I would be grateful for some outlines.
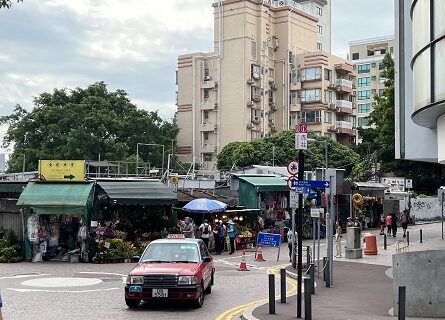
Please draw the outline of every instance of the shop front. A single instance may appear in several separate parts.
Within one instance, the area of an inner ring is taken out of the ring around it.
[[[90,217],[94,210],[94,183],[90,182],[80,183],[60,183],[38,182],[29,182],[17,201],[17,205],[25,206],[24,215],[24,258],[28,261],[72,261],[87,260],[89,247],[88,227],[90,223]]]
[[[385,191],[389,186],[381,183],[367,182],[354,182],[352,185],[353,188],[352,193],[352,205],[354,217],[358,219],[363,229],[370,228],[374,228],[379,226],[380,216],[381,214],[386,212],[389,208],[384,205],[384,197]]]

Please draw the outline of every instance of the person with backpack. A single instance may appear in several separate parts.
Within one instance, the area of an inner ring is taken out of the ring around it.
[[[199,229],[201,233],[201,238],[207,247],[208,249],[210,235],[212,231],[212,229],[206,218],[203,223],[200,225]]]
[[[213,233],[215,245],[215,253],[216,255],[220,255],[222,252],[222,244],[223,246],[222,237],[222,227],[220,222],[218,221],[217,220],[215,228],[213,229]]]
[[[228,228],[228,233],[230,240],[230,250],[229,254],[234,254],[235,252],[235,239],[236,233],[234,221],[230,220],[227,222]]]
[[[408,217],[407,210],[405,209],[402,214],[400,218],[403,231],[403,235],[404,239],[406,237],[406,233],[408,224]]]

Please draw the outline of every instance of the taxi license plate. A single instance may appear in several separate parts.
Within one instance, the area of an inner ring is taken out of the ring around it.
[[[167,298],[168,296],[168,289],[152,289],[152,297],[157,298]]]

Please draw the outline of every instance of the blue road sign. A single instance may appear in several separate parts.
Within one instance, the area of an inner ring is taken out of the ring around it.
[[[330,185],[329,181],[315,180],[299,180],[293,179],[292,182],[292,187],[294,188],[301,187],[320,188],[329,188]]]
[[[257,244],[261,244],[264,246],[280,247],[281,239],[281,238],[280,234],[262,233],[261,231],[259,234],[258,232]]]

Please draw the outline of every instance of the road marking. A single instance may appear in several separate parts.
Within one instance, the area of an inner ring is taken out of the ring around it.
[[[120,277],[123,276],[127,276],[124,274],[119,273],[115,273],[99,272],[78,272],[76,273],[83,274],[89,274],[106,275],[115,275]]]
[[[101,289],[81,290],[77,291],[73,290],[57,290],[37,289],[30,289],[12,288],[5,288],[12,291],[13,291],[25,293],[28,292],[39,292],[58,293],[81,293],[96,292],[105,291],[118,290],[121,288],[109,288]]]
[[[237,315],[241,314],[249,308],[257,304],[262,304],[268,301],[268,299],[263,299],[255,301],[246,304],[235,307],[231,309],[227,310],[215,318],[215,320],[231,320]],[[297,289],[296,281],[286,276],[286,281],[290,288],[290,289],[286,291],[286,296],[288,297],[296,293]],[[290,265],[288,264],[280,265],[268,268],[266,272],[269,274],[279,275],[279,270]],[[281,298],[280,297],[279,293],[274,297],[277,299]]]
[[[52,274],[24,274],[22,275],[8,276],[4,277],[0,277],[0,281],[2,279],[15,279],[22,278],[33,277],[44,276],[48,276]]]

